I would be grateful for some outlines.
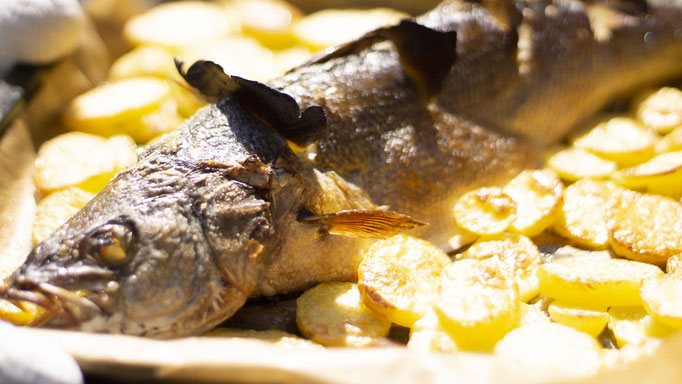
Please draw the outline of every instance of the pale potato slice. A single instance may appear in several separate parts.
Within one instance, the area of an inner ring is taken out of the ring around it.
[[[475,234],[484,235],[490,235],[503,232],[516,218],[516,204],[513,199],[502,191],[502,189],[495,187],[484,187],[466,193],[456,203],[454,209],[454,213],[457,224],[462,228]]]
[[[117,172],[126,168],[135,163],[137,159],[136,147],[132,139],[127,136],[114,136],[109,139],[94,135],[78,132],[70,132],[56,137],[44,143],[40,148],[36,158],[33,178],[36,186],[44,196],[55,190],[75,185],[92,192],[98,192]]]
[[[619,347],[630,345],[636,346],[643,345],[653,339],[659,339],[670,335],[676,331],[676,330],[661,323],[648,314],[641,306],[630,306],[618,307],[609,308],[608,313],[610,317],[608,325],[614,336]]]
[[[240,31],[239,20],[232,16],[221,6],[207,2],[193,1],[179,1],[159,5],[146,12],[133,17],[126,22],[123,31],[124,38],[133,46],[144,45],[151,45],[160,46],[175,50],[201,42],[212,40]]]
[[[677,151],[661,154],[655,157],[646,162],[631,168],[626,168],[616,172],[612,176],[613,180],[619,184],[631,189],[645,189],[649,192],[673,196],[682,196],[682,151]]]
[[[415,322],[411,329],[407,348],[420,352],[455,352],[458,350],[456,342],[448,333],[438,317],[433,311],[429,311],[425,316]]]
[[[271,49],[284,49],[290,47],[296,42],[291,30],[292,25],[300,19],[303,15],[301,11],[289,3],[281,0],[237,0],[228,5],[228,11],[235,11],[239,16],[240,21],[244,34],[249,35],[259,40],[261,44]]]
[[[111,136],[117,134],[128,134],[137,139],[137,131],[140,119],[144,116],[157,110],[161,105],[172,97],[171,90],[167,82],[161,79],[148,77],[149,78],[134,78],[103,84],[75,98],[69,106],[64,116],[67,126],[74,130],[105,136]]]
[[[644,281],[641,288],[640,293],[645,310],[656,319],[662,323],[674,329],[682,329],[682,280],[671,278],[655,278]]]
[[[397,324],[410,327],[429,310],[432,301],[437,293],[439,283],[442,272],[452,263],[449,257],[434,245],[426,241],[403,235],[399,235],[388,239],[379,241],[372,246],[358,268],[358,286],[363,302],[371,309],[385,318]]]
[[[667,261],[666,264],[666,272],[669,277],[678,279],[682,278],[682,254],[672,255]]]
[[[524,326],[511,331],[495,346],[494,353],[504,369],[509,370],[512,377],[523,378],[524,382],[552,382],[559,378],[563,381],[570,381],[584,379],[593,376],[603,368],[602,351],[595,338],[566,326],[554,323],[548,323],[539,325]]]
[[[69,187],[54,192],[39,201],[36,208],[36,214],[33,225],[32,234],[32,238],[34,246],[46,238],[53,232],[87,204],[95,195],[92,193],[76,187]]]
[[[286,332],[278,330],[255,330],[231,328],[225,328],[219,327],[203,335],[209,337],[245,338],[266,341],[280,347],[295,349],[323,349],[321,345]]]
[[[657,195],[626,191],[621,194],[609,204],[605,217],[611,246],[616,254],[630,259],[664,266],[668,258],[674,255],[682,253],[682,204],[672,199]]]
[[[579,257],[562,259],[541,265],[538,271],[538,277],[542,293],[564,303],[577,306],[599,307],[637,305],[641,303],[639,291],[642,282],[645,278],[663,276],[663,272],[657,267],[649,264],[620,259],[603,259]]]
[[[637,118],[646,126],[653,129],[661,134],[669,133],[677,127],[682,126],[682,91],[676,88],[670,87],[665,87],[646,92],[636,98],[633,106],[633,110]]]
[[[522,172],[513,179],[504,187],[503,192],[513,199],[517,206],[515,219],[509,226],[509,231],[529,236],[535,236],[551,225],[563,191],[563,185],[556,174],[552,170],[544,169],[542,170],[527,170]]]
[[[656,134],[643,127],[635,120],[625,117],[613,117],[600,122],[588,132],[574,141],[575,146],[589,151],[603,158],[617,162],[620,166],[630,166],[646,161],[654,155],[654,148],[659,138]]]
[[[384,319],[367,308],[362,302],[356,284],[350,283],[323,283],[303,293],[297,300],[296,322],[301,333],[307,338],[313,341],[326,346],[341,346],[362,347],[371,345],[388,335],[391,325],[390,321]]]
[[[657,144],[655,148],[655,152],[659,154],[662,153],[682,150],[682,127],[678,127],[670,133],[663,137]]]
[[[357,38],[370,31],[382,26],[396,24],[402,19],[410,16],[392,9],[382,8],[368,10],[346,9],[342,10],[334,9],[319,11],[304,17],[293,26],[293,32],[297,40],[304,45],[315,51],[338,45]]]
[[[482,237],[464,252],[459,258],[464,259],[468,258],[481,260],[496,256],[512,270],[518,286],[519,294],[519,299],[524,302],[530,300],[538,294],[539,290],[539,286],[537,278],[537,270],[541,262],[541,257],[537,248],[530,239],[522,235],[504,233],[502,234]]]
[[[456,261],[446,269],[442,277],[439,295],[434,309],[445,329],[456,342],[461,349],[487,351],[509,331],[518,325],[520,318],[520,304],[516,282],[510,269],[495,256],[483,260],[467,259]]]
[[[600,334],[609,321],[609,316],[605,309],[581,307],[568,305],[555,301],[549,305],[548,310],[551,319],[556,322],[586,333],[594,337]]]
[[[278,74],[273,54],[270,50],[264,47],[256,40],[252,38],[244,36],[232,36],[202,43],[189,47],[182,51],[181,56],[188,66],[198,60],[210,60],[220,65],[225,73],[257,81],[265,81],[269,80]]]
[[[609,242],[608,232],[605,225],[604,214],[608,202],[616,197],[623,189],[611,182],[583,179],[569,186],[564,189],[562,202],[557,212],[556,219],[552,226],[553,230],[558,234],[567,238],[578,245],[589,248],[605,248]]]
[[[583,149],[570,147],[556,152],[547,158],[547,165],[552,169],[563,179],[572,182],[585,178],[601,179],[608,178],[617,168],[617,163],[613,161],[605,159]]]
[[[541,310],[538,306],[529,304],[522,302],[520,305],[520,316],[519,327],[546,324],[551,321],[547,314]]]

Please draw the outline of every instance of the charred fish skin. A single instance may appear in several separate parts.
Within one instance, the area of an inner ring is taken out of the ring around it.
[[[485,185],[503,184],[520,169],[537,165],[540,149],[557,141],[583,119],[595,113],[616,97],[634,89],[682,74],[682,3],[675,1],[638,2],[504,1],[508,6],[494,6],[496,2],[446,1],[434,10],[418,18],[418,22],[439,31],[457,31],[456,58],[438,93],[429,98],[424,97],[401,65],[401,53],[392,43],[382,43],[352,55],[342,55],[300,68],[272,82],[275,87],[295,97],[303,107],[310,105],[324,106],[329,132],[309,149],[313,164],[320,169],[331,169],[368,192],[375,202],[430,224],[413,230],[412,234],[429,239],[447,251],[461,245],[450,209],[461,192]],[[609,3],[622,8],[608,8]]]

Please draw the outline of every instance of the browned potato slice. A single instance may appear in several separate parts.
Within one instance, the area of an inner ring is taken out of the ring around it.
[[[682,127],[679,127],[661,139],[657,144],[655,148],[656,153],[662,153],[682,150]]]
[[[645,310],[656,319],[662,323],[674,329],[682,329],[682,280],[671,278],[657,278],[644,281],[641,288],[640,293]]]
[[[580,246],[591,248],[605,248],[609,241],[608,233],[604,219],[604,214],[608,201],[615,198],[622,189],[613,183],[588,179],[583,179],[567,187],[563,193],[563,200],[557,212],[557,216],[552,228],[556,233],[569,239]]]
[[[554,215],[562,194],[563,186],[559,178],[552,170],[546,169],[542,170],[527,170],[522,172],[508,183],[502,191],[512,198],[516,204],[516,217],[509,227],[510,231],[529,236],[537,235],[550,225],[554,219]]]
[[[152,45],[164,47],[175,50],[201,42],[219,38],[240,30],[239,21],[233,17],[221,6],[207,2],[193,1],[177,1],[163,4],[153,8],[128,20],[124,27],[123,36],[129,43],[135,46],[142,45]]]
[[[682,253],[682,204],[672,199],[657,195],[639,193],[632,191],[627,191],[622,193],[610,203],[605,216],[611,245],[615,253],[633,260],[641,261],[664,266],[668,258],[674,255]]]
[[[465,259],[469,258],[481,260],[496,256],[512,270],[518,286],[520,300],[525,302],[531,299],[537,295],[539,291],[539,287],[537,277],[537,270],[541,262],[540,254],[537,248],[530,239],[522,235],[510,234],[504,233],[502,234],[482,237],[462,254],[460,258]]]
[[[649,192],[673,196],[682,196],[682,151],[661,154],[644,163],[634,167],[623,169],[613,174],[613,180],[622,185],[628,188],[635,189],[645,189]]]
[[[426,315],[414,323],[413,327],[411,328],[409,340],[407,346],[410,349],[421,352],[455,352],[458,350],[456,342],[448,333],[438,317],[433,311],[429,311]]]
[[[460,348],[470,350],[488,350],[509,331],[518,325],[520,317],[520,304],[516,282],[510,269],[495,256],[484,260],[468,259],[457,261],[446,269],[442,277],[439,295],[434,309],[444,327]]]
[[[524,326],[511,331],[496,345],[494,351],[504,369],[510,370],[514,377],[523,377],[525,382],[552,382],[559,378],[563,381],[570,381],[588,378],[600,371],[603,365],[602,351],[595,338],[566,326],[554,323]]]
[[[666,270],[667,276],[678,279],[682,278],[682,254],[679,254],[672,256],[667,260],[666,265]]]
[[[617,163],[613,161],[604,159],[583,149],[571,147],[558,151],[549,156],[547,160],[547,165],[557,173],[562,179],[573,182],[585,178],[601,179],[608,178],[617,168]]]
[[[682,93],[679,89],[670,87],[665,87],[655,90],[651,90],[639,96],[633,106],[633,109],[636,116],[643,124],[662,134],[668,133],[677,127],[682,126]]]
[[[623,307],[613,307],[608,310],[610,318],[608,325],[609,329],[613,332],[618,346],[622,347],[626,345],[631,345],[635,346],[642,345],[653,339],[659,339],[672,334],[676,330],[659,322],[650,315],[640,306],[627,306]]]
[[[321,345],[315,343],[286,332],[278,330],[252,330],[232,328],[217,328],[204,335],[210,337],[247,338],[270,342],[275,345],[282,347],[296,349],[322,349]]]
[[[323,283],[303,293],[297,300],[296,321],[299,329],[304,336],[317,343],[328,346],[348,346],[359,347],[372,345],[389,334],[391,323],[368,309],[362,302],[356,284],[350,283]]]
[[[69,187],[54,192],[39,201],[36,210],[36,214],[33,225],[32,236],[34,246],[46,238],[53,232],[87,204],[95,194],[76,187]]]
[[[663,272],[658,268],[652,265],[623,259],[604,259],[580,257],[562,259],[541,265],[538,272],[541,293],[570,305],[603,308],[616,305],[623,306],[641,304],[639,290],[642,282],[645,278],[663,276]]]
[[[364,303],[371,309],[385,318],[397,324],[410,327],[429,310],[431,303],[437,292],[441,274],[446,267],[451,264],[449,257],[434,245],[426,241],[403,235],[399,235],[375,243],[359,266],[358,271],[358,287]]]
[[[259,40],[261,44],[271,49],[284,49],[294,45],[295,39],[291,30],[292,25],[302,17],[302,12],[289,3],[279,0],[238,0],[231,3],[228,7],[228,11],[234,10],[238,13],[242,28],[244,33],[253,37]]]
[[[589,308],[563,304],[559,302],[555,301],[549,305],[548,310],[551,319],[556,322],[570,327],[595,337],[601,333],[609,320],[609,314],[603,309]]]
[[[485,187],[468,192],[463,195],[456,203],[454,209],[454,214],[458,225],[462,228],[475,234],[484,235],[490,235],[503,232],[516,218],[516,202],[498,187]]]
[[[39,190],[45,195],[55,190],[75,185],[92,192],[97,192],[119,171],[133,164],[137,159],[136,148],[133,141],[127,136],[114,136],[108,139],[99,136],[76,132],[71,132],[56,137],[44,143],[41,147],[37,155],[34,172],[34,181]]]
[[[645,161],[652,157],[654,153],[654,147],[659,137],[654,133],[643,127],[639,123],[632,119],[624,117],[614,117],[600,122],[586,134],[578,138],[574,142],[575,146],[592,152],[603,158],[615,161],[622,166],[631,166]]]

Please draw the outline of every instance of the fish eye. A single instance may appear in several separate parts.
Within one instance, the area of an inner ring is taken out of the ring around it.
[[[121,224],[106,224],[93,232],[90,237],[89,242],[91,252],[88,252],[98,261],[109,266],[120,266],[128,259],[130,246],[134,235],[132,231],[126,226]]]

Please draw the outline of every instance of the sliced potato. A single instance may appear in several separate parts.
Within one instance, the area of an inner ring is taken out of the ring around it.
[[[138,127],[130,133],[137,143],[146,143],[155,138],[163,134],[171,132],[181,125],[184,120],[178,113],[177,109],[178,107],[175,100],[169,100],[161,105],[158,110],[152,112],[141,117]]]
[[[315,51],[338,45],[357,38],[365,33],[382,26],[396,24],[402,19],[410,16],[395,10],[384,8],[378,8],[369,10],[346,9],[342,10],[335,9],[319,11],[304,17],[293,26],[293,32],[297,40],[304,45]]]
[[[548,311],[551,319],[556,322],[586,333],[594,337],[600,334],[609,321],[609,316],[606,310],[597,308],[589,308],[563,304],[557,301],[553,301],[549,306]]]
[[[653,339],[659,339],[670,335],[676,331],[676,330],[661,323],[648,314],[641,306],[625,306],[623,307],[613,307],[608,310],[610,318],[608,325],[609,329],[613,332],[618,346],[622,347],[626,345],[631,345],[636,346],[643,345]]]
[[[559,175],[563,179],[572,182],[585,178],[601,179],[608,178],[617,168],[617,163],[613,161],[604,159],[584,149],[571,147],[556,152],[549,156],[547,160],[547,165]]]
[[[33,179],[40,192],[46,195],[55,190],[75,185],[92,192],[98,192],[109,180],[116,173],[135,163],[137,159],[136,148],[131,138],[127,136],[114,136],[108,139],[99,136],[76,132],[72,132],[60,135],[44,143],[41,147],[36,158]]]
[[[137,139],[137,130],[142,117],[159,109],[161,105],[172,97],[171,90],[168,84],[164,79],[150,78],[132,78],[101,85],[75,98],[70,105],[65,113],[65,121],[68,127],[74,130],[105,136],[111,136],[117,134],[128,134]]]
[[[291,30],[292,25],[300,19],[303,15],[301,11],[285,1],[277,0],[239,0],[232,2],[229,6],[228,10],[233,10],[238,13],[241,25],[244,33],[258,39],[261,44],[271,49],[284,49],[290,47],[296,42]]]
[[[421,352],[455,352],[458,350],[456,342],[448,333],[443,326],[439,318],[433,311],[429,311],[426,315],[414,323],[413,327],[411,328],[409,340],[407,346],[409,349]]]
[[[632,189],[645,189],[652,193],[674,196],[682,196],[682,151],[663,153],[655,157],[646,162],[636,166],[618,171],[613,174],[613,180],[626,187]]]
[[[315,343],[292,334],[278,330],[255,330],[231,328],[216,328],[203,336],[212,337],[246,338],[270,342],[275,345],[282,347],[296,349],[322,349],[321,345]]]
[[[502,191],[502,189],[495,187],[484,187],[469,192],[465,194],[455,203],[454,212],[457,224],[462,228],[475,234],[484,235],[490,235],[503,232],[516,218],[516,204],[513,199]]]
[[[640,292],[644,308],[649,314],[662,323],[674,329],[682,329],[682,280],[670,278],[652,278],[643,282]]]
[[[522,302],[520,306],[520,318],[519,327],[550,323],[550,319],[546,313],[541,310],[538,306],[529,304]]]
[[[495,256],[483,260],[467,259],[456,261],[446,269],[442,277],[439,295],[434,309],[444,327],[460,348],[470,350],[488,350],[509,331],[518,325],[520,317],[520,302],[518,298],[518,289],[511,270]]]
[[[162,47],[150,46],[140,46],[126,53],[113,62],[109,70],[108,76],[110,80],[118,80],[130,78],[145,77],[159,77],[165,79],[182,80],[175,66],[173,59],[175,55],[174,52]]]
[[[535,236],[551,225],[563,191],[563,185],[556,174],[552,170],[544,169],[542,170],[527,170],[522,172],[513,179],[504,187],[503,192],[512,198],[517,205],[515,220],[510,224],[509,231],[529,236]]]
[[[510,370],[514,377],[523,378],[524,382],[550,382],[559,378],[563,381],[570,381],[588,378],[600,371],[603,365],[601,349],[595,338],[566,326],[554,323],[520,327],[508,333],[495,347],[494,352],[504,368]]]
[[[604,219],[604,213],[608,202],[616,197],[622,189],[612,182],[583,179],[569,186],[564,190],[561,204],[557,212],[556,219],[552,227],[556,233],[569,239],[578,245],[589,248],[605,248],[609,242],[609,238]]]
[[[639,193],[627,190],[609,204],[605,218],[611,245],[616,254],[630,259],[664,266],[668,258],[674,255],[682,253],[682,204],[672,199],[657,195]]]
[[[7,321],[16,325],[25,325],[31,323],[34,319],[35,315],[29,311],[24,310],[18,307],[12,303],[8,301],[0,299],[0,320]]]
[[[379,241],[374,244],[358,268],[358,286],[363,302],[371,309],[385,318],[397,324],[410,327],[429,310],[432,301],[435,297],[442,272],[451,262],[448,256],[434,245],[426,241],[403,235],[399,235],[388,239]]]
[[[657,267],[649,264],[620,259],[602,259],[580,257],[562,259],[541,265],[538,271],[538,277],[540,285],[540,291],[544,294],[569,305],[595,307],[638,305],[641,303],[639,291],[642,282],[645,278],[663,276],[663,272]]]
[[[678,279],[682,278],[682,254],[672,255],[667,261],[666,264],[666,272],[669,277]]]
[[[223,7],[208,2],[192,1],[178,1],[159,5],[146,12],[133,17],[126,22],[123,32],[124,37],[132,46],[145,45],[151,45],[164,47],[175,50],[201,42],[212,40],[240,31],[239,20],[230,16]]]
[[[531,299],[537,295],[539,291],[539,286],[537,278],[537,270],[541,262],[541,257],[537,248],[530,239],[522,235],[510,234],[504,233],[502,234],[482,237],[463,253],[460,258],[465,259],[469,258],[481,260],[496,256],[512,270],[518,286],[520,300],[525,302]]]
[[[658,154],[667,152],[680,151],[682,150],[682,127],[678,127],[670,133],[663,137],[656,145],[655,150]]]
[[[89,192],[77,187],[69,187],[52,193],[38,202],[32,232],[32,238],[34,246],[46,238],[53,232],[87,204],[94,196],[94,193]]]
[[[356,284],[350,283],[322,283],[302,294],[297,300],[296,321],[299,329],[304,336],[313,341],[326,346],[346,346],[359,347],[373,345],[377,340],[387,336],[391,327],[391,323],[373,312],[362,303]]]
[[[588,132],[574,141],[574,145],[578,148],[587,150],[603,158],[617,162],[620,166],[629,166],[639,164],[651,158],[654,154],[654,147],[659,139],[656,134],[643,127],[635,120],[625,117],[611,117],[600,122]]]
[[[637,118],[645,125],[661,134],[665,134],[682,125],[682,91],[676,88],[668,87],[664,87],[656,90],[649,91],[637,97],[633,107],[634,112]]]
[[[293,68],[303,64],[310,59],[312,55],[310,50],[307,48],[299,45],[283,50],[275,52],[274,60],[276,69],[278,75],[282,75]]]

